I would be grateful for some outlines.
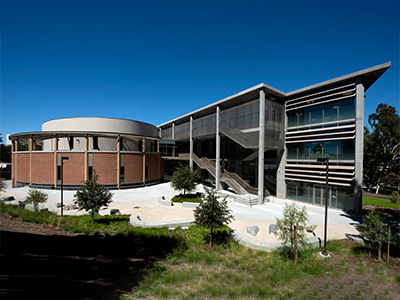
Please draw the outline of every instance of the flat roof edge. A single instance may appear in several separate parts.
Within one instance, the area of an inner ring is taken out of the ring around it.
[[[202,111],[210,108],[215,107],[230,100],[244,95],[255,91],[260,90],[263,88],[267,90],[267,92],[268,92],[275,95],[276,96],[285,97],[286,95],[287,94],[275,88],[264,83],[257,84],[259,85],[254,86],[222,99],[205,106],[186,114],[179,117],[156,126],[158,128],[159,128],[182,119],[190,117],[190,116]]]
[[[345,81],[369,75],[374,77],[372,83],[365,87],[366,91],[372,84],[374,82],[391,66],[391,62],[386,63],[382,64],[359,71],[342,76],[319,83],[290,92],[285,94],[287,97],[306,92],[311,91],[315,89],[321,88],[323,86],[336,84]],[[374,74],[375,72],[375,76],[373,76]]]

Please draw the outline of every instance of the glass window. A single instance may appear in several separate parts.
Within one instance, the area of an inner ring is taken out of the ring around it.
[[[338,188],[337,197],[337,208],[344,209],[351,209],[353,206],[354,198],[353,189],[345,188]]]
[[[355,118],[355,100],[354,98],[352,99],[344,100],[337,103],[338,108],[339,112],[339,119],[342,120],[350,119]]]
[[[286,149],[288,150],[287,154],[287,158],[290,159],[297,159],[297,149],[296,145],[291,145]]]
[[[310,158],[313,159],[314,159],[322,157],[322,142],[313,142],[311,143],[310,144]]]
[[[208,119],[206,118],[207,119],[203,119],[202,122],[202,127],[204,127],[208,126]]]
[[[295,112],[292,112],[288,113],[288,127],[298,126],[297,125],[297,114],[296,116]]]
[[[314,107],[313,107],[306,109],[306,113],[309,112],[310,114],[310,124],[322,123],[322,118],[323,106],[316,106]]]
[[[312,195],[310,198],[310,189],[311,191],[312,193],[312,187],[311,190],[308,185],[304,183],[300,183],[298,186],[298,191],[297,200],[305,202],[312,202]]]
[[[287,183],[287,197],[285,198],[296,200],[296,185],[293,183]]]
[[[341,140],[343,141],[338,141],[338,159],[347,160],[354,160],[355,157],[354,140]]]
[[[324,122],[328,122],[335,121],[337,120],[339,107],[338,107],[337,103],[329,103],[324,105]]]
[[[304,125],[308,125],[309,123],[309,113],[307,112],[303,109],[297,111],[298,122],[299,126]]]
[[[309,159],[310,157],[310,143],[302,143],[304,144],[299,144],[298,157],[300,159]]]
[[[337,141],[328,141],[324,142],[324,152],[323,157],[327,157],[330,159],[337,159]]]

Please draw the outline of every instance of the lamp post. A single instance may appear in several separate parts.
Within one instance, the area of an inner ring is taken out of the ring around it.
[[[65,160],[69,160],[69,157],[62,157],[61,155],[61,216],[63,216],[63,161]]]
[[[325,205],[325,219],[324,238],[324,248],[322,254],[324,256],[329,256],[326,251],[327,232],[327,221],[328,213],[327,215],[328,209],[328,197],[329,191],[328,187],[329,171],[329,158],[327,157],[325,158],[317,158],[317,162],[325,162],[326,164],[326,186]]]

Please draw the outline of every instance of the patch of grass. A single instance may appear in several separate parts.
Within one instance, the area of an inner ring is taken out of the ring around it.
[[[369,205],[381,207],[396,208],[400,208],[400,202],[394,203],[391,202],[390,199],[385,199],[363,196],[363,202],[362,200],[363,205]]]

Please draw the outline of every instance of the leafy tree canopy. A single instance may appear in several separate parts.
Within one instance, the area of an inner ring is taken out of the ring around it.
[[[227,202],[226,197],[220,201],[218,200],[217,191],[214,189],[209,189],[205,188],[206,192],[206,197],[194,211],[194,216],[196,224],[197,224],[210,229],[210,246],[212,246],[214,229],[223,227],[226,224],[230,223],[234,218],[231,214],[231,210],[229,210]]]
[[[183,191],[184,196],[188,191],[189,193],[194,190],[195,190],[197,182],[198,184],[200,180],[200,176],[197,172],[197,171],[190,169],[189,165],[184,165],[180,164],[173,174],[173,179],[172,177],[171,184],[172,188],[179,191]]]
[[[379,188],[383,183],[399,185],[400,181],[399,171],[400,149],[400,117],[395,108],[387,104],[380,104],[378,106],[375,113],[371,114],[367,120],[372,129],[365,128],[364,135],[364,183],[370,191],[373,186],[376,186],[376,193],[379,193]]]
[[[84,186],[79,190],[75,193],[73,202],[77,205],[79,210],[84,210],[90,212],[92,219],[92,225],[94,218],[94,214],[99,212],[100,208],[103,206],[108,206],[108,204],[112,202],[112,198],[113,194],[103,185],[97,183],[99,176],[94,172],[93,176],[85,182]]]

